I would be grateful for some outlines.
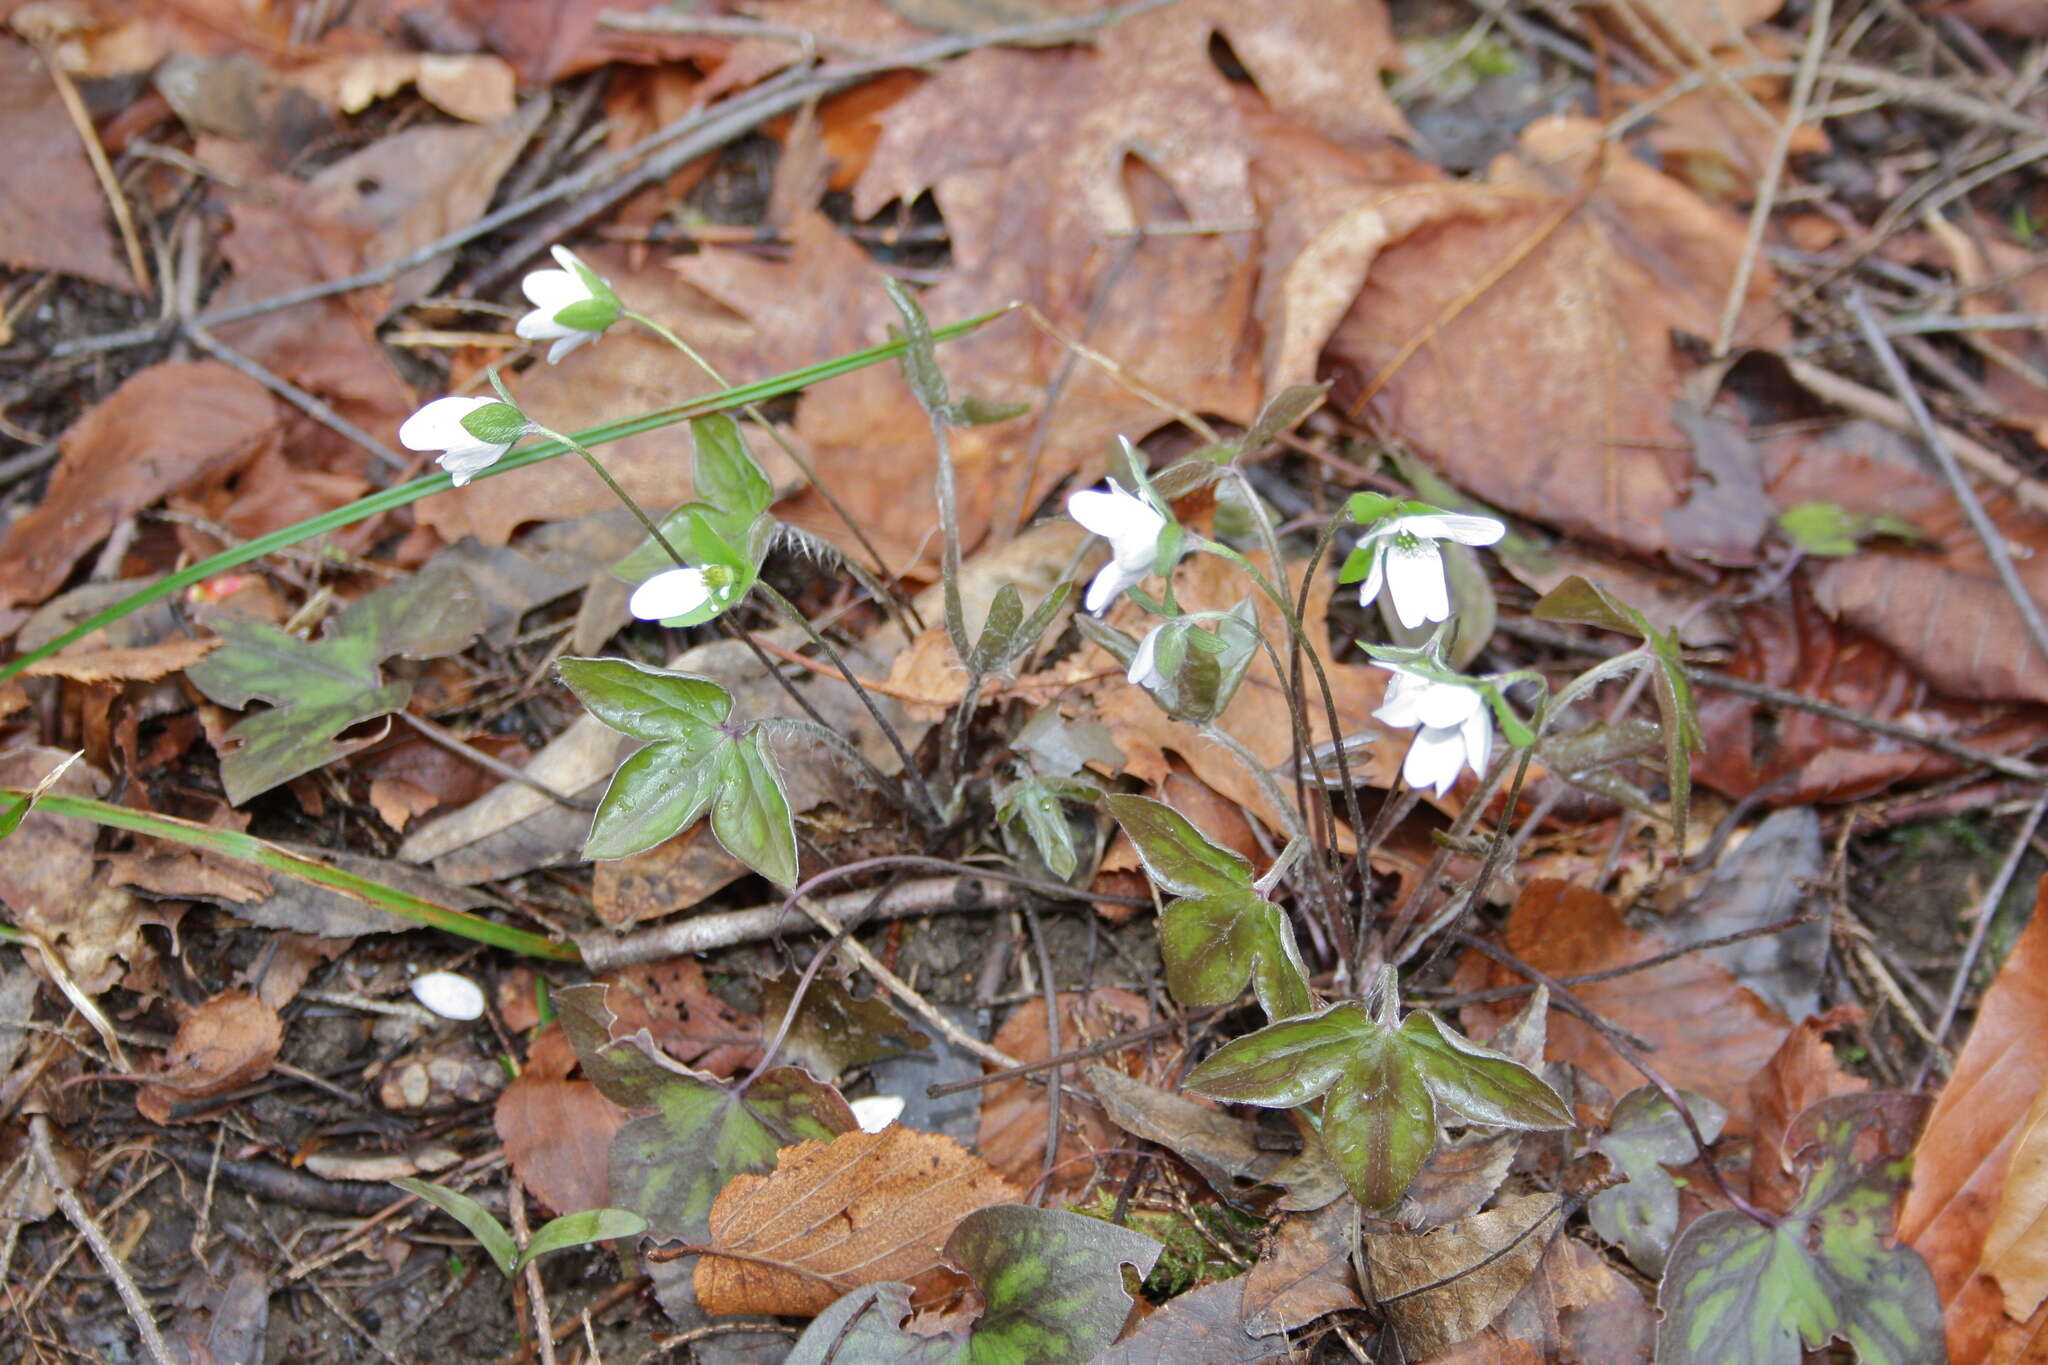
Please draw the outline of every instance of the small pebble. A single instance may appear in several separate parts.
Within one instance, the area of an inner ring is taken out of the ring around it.
[[[862,1130],[869,1133],[879,1132],[897,1119],[905,1109],[906,1101],[904,1097],[892,1095],[877,1095],[852,1101],[850,1107]]]
[[[420,975],[411,982],[412,993],[422,1006],[443,1018],[460,1021],[471,1021],[481,1017],[485,1009],[485,998],[481,988],[467,977],[452,972],[436,971]]]

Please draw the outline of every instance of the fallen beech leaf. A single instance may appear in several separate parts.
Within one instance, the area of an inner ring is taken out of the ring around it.
[[[29,665],[21,675],[35,677],[56,676],[83,683],[114,681],[152,681],[183,670],[208,655],[220,642],[214,638],[177,636],[148,646],[65,652]]]
[[[41,501],[11,526],[0,548],[0,606],[40,601],[65,580],[72,567],[121,521],[167,495],[216,471],[237,467],[278,430],[275,404],[266,389],[226,366],[212,361],[194,363],[165,362],[137,372],[60,436],[61,459]]]
[[[1697,957],[1683,957],[1649,970],[1574,987],[1573,994],[1594,1013],[1654,1044],[1654,1066],[1671,1084],[1705,1094],[1731,1110],[1731,1131],[1747,1130],[1749,1079],[1775,1054],[1789,1027],[1781,1015],[1737,982],[1725,968]],[[1508,918],[1504,946],[1518,958],[1557,978],[1625,965],[1666,950],[1664,939],[1630,929],[1610,900],[1596,892],[1560,881],[1536,880],[1525,886]],[[1578,1064],[1617,1096],[1637,1087],[1643,1077],[1590,1026],[1553,1005],[1548,1026],[1548,1058]],[[1519,974],[1488,960],[1473,985],[1496,986],[1523,983]],[[1467,1007],[1467,1019],[1505,1018],[1506,1006]]]
[[[1608,155],[1585,203],[1573,198],[1601,129],[1591,120],[1550,117],[1523,130],[1520,160],[1503,156],[1484,185],[1394,186],[1384,194],[1402,202],[1407,233],[1378,252],[1349,314],[1332,337],[1326,358],[1341,372],[1334,401],[1352,410],[1368,392],[1373,413],[1452,482],[1497,507],[1552,525],[1578,538],[1652,555],[1677,550],[1663,518],[1684,503],[1698,471],[1671,413],[1680,380],[1690,367],[1670,347],[1672,331],[1711,337],[1743,247],[1741,220],[1625,154]],[[1514,266],[1475,295],[1475,275],[1512,261]],[[1768,271],[1758,271],[1749,296],[1758,305],[1770,298]]]
[[[1773,16],[1783,6],[1784,0],[1664,0],[1652,7],[1635,6],[1624,0],[1603,0],[1592,8],[1618,36],[1632,43],[1643,43],[1646,23],[1654,34],[1655,41],[1704,53],[1741,44],[1745,29]],[[1669,46],[1661,53],[1652,50],[1647,55],[1668,60]]]
[[[1092,1365],[1172,1365],[1176,1362],[1200,1362],[1204,1365],[1260,1365],[1295,1360],[1284,1338],[1258,1337],[1250,1333],[1240,1302],[1246,1294],[1246,1281],[1235,1278],[1203,1286],[1179,1295],[1145,1318],[1130,1335],[1093,1360]]]
[[[609,1151],[613,1137],[627,1120],[626,1111],[611,1103],[588,1081],[539,1076],[528,1070],[508,1084],[495,1103],[494,1125],[515,1178],[558,1215],[610,1206]]]
[[[1019,1200],[1020,1194],[995,1169],[948,1138],[892,1125],[879,1133],[851,1132],[827,1142],[807,1141],[779,1151],[773,1175],[736,1177],[721,1191],[711,1210],[709,1247],[694,1272],[696,1291],[705,1311],[714,1315],[744,1313],[816,1315],[846,1291],[888,1279],[918,1282],[940,1268],[940,1252],[959,1220],[978,1209]]]
[[[2007,1314],[2018,1321],[2030,1317],[2048,1295],[2048,1085],[2043,1085],[2016,1134],[2011,1159],[1997,1209],[1986,1237],[1982,1268],[2001,1282]]]
[[[49,72],[28,45],[0,37],[0,120],[7,128],[10,153],[0,164],[0,262],[24,271],[56,271],[120,290],[133,290],[137,284],[117,252],[104,196]]]
[[[165,1055],[163,1066],[137,1095],[137,1108],[154,1123],[171,1123],[174,1108],[183,1101],[208,1097],[245,1085],[267,1073],[276,1060],[283,1041],[283,1024],[277,1012],[247,991],[230,991],[215,995],[185,1017]]]
[[[1789,1208],[1802,1187],[1785,1146],[1786,1133],[1801,1113],[1823,1099],[1868,1089],[1868,1082],[1843,1070],[1823,1034],[1849,1024],[1855,1013],[1853,1007],[1839,1006],[1822,1015],[1807,1017],[1794,1027],[1771,1058],[1749,1082],[1748,1097],[1755,1130],[1755,1147],[1750,1160],[1750,1197],[1766,1208],[1779,1211]]]
[[[1552,1238],[1562,1198],[1554,1194],[1530,1194],[1506,1200],[1494,1209],[1426,1234],[1384,1233],[1364,1238],[1365,1255],[1373,1276],[1373,1291],[1399,1331],[1404,1350],[1422,1360],[1480,1333],[1516,1298],[1535,1271]]]
[[[1294,1331],[1327,1314],[1362,1307],[1352,1255],[1352,1238],[1358,1227],[1358,1206],[1347,1196],[1314,1213],[1293,1215],[1282,1223],[1274,1239],[1243,1279],[1241,1311],[1243,1330],[1265,1337]]]
[[[1899,1217],[1898,1237],[1926,1258],[1945,1309],[1950,1359],[1960,1365],[2019,1359],[2017,1343],[2032,1342],[2036,1351],[2048,1328],[2048,1309],[2037,1309],[2024,1325],[2006,1319],[2000,1283],[1979,1269],[1986,1241],[2034,1101],[2048,1082],[2048,878],[2038,891],[2034,913],[1985,995],[1967,1041],[1914,1149],[1913,1180]]]
[[[1012,1078],[983,1088],[977,1148],[1004,1177],[1022,1187],[1039,1180],[1045,1161],[1049,1090],[1031,1078]],[[1080,1086],[1062,1089],[1063,1116],[1054,1170],[1045,1187],[1047,1199],[1073,1197],[1108,1167],[1082,1159],[1088,1152],[1120,1146],[1119,1131]],[[1059,992],[1060,1050],[1065,1051],[1151,1023],[1152,1010],[1142,997],[1117,988],[1099,988],[1089,992]],[[1052,1055],[1044,1000],[1020,1003],[991,1040],[994,1047],[1023,1062],[1040,1061]],[[1114,1065],[1116,1058],[1096,1062]]]

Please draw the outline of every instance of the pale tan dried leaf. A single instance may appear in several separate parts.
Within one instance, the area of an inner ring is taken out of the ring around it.
[[[152,645],[67,652],[33,663],[23,670],[23,676],[60,677],[83,683],[118,681],[152,681],[181,671],[218,647],[219,639],[208,637],[174,637]]]
[[[2011,1160],[1986,1240],[1981,1267],[1996,1278],[2003,1289],[2007,1314],[2017,1320],[2027,1320],[2048,1296],[2048,1085],[2042,1087],[2015,1135]]]
[[[878,1281],[915,1281],[939,1268],[943,1244],[961,1218],[978,1209],[1019,1200],[1021,1193],[986,1163],[946,1137],[892,1125],[879,1133],[849,1132],[827,1142],[808,1141],[781,1150],[770,1176],[736,1176],[720,1193],[710,1213],[710,1247],[695,1269],[695,1285],[701,1305],[710,1314],[763,1313],[814,1316],[847,1290]]]
[[[214,996],[184,1018],[164,1058],[164,1064],[137,1096],[137,1108],[155,1123],[171,1122],[174,1108],[185,1101],[216,1095],[262,1077],[276,1060],[283,1041],[283,1024],[277,1012],[252,993],[230,990]]]
[[[1372,1272],[1374,1292],[1399,1330],[1403,1345],[1413,1358],[1426,1358],[1480,1333],[1517,1297],[1546,1253],[1563,1200],[1556,1194],[1530,1194],[1504,1201],[1498,1208],[1426,1234],[1391,1233],[1365,1237],[1365,1252]]]

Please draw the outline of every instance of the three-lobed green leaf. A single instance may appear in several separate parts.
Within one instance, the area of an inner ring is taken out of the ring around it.
[[[367,594],[330,619],[319,641],[306,641],[262,622],[226,617],[215,626],[224,644],[187,670],[186,676],[213,702],[240,709],[256,699],[271,703],[271,709],[243,718],[227,731],[231,746],[221,756],[221,778],[230,802],[235,805],[358,750],[373,740],[339,740],[349,728],[405,708],[412,694],[410,681],[382,681],[378,665],[391,657],[430,658],[460,651],[484,627],[485,609],[465,578],[449,572],[427,572]]]
[[[782,887],[795,885],[798,867],[793,817],[764,735],[732,724],[730,694],[710,679],[614,659],[570,658],[556,665],[563,679],[598,719],[614,730],[649,742],[621,763],[600,802],[584,852],[591,859],[619,858],[651,848],[693,824],[709,809],[713,833],[730,854]]]
[[[1672,1251],[1660,1287],[1659,1365],[1797,1365],[1805,1349],[1821,1350],[1832,1338],[1847,1342],[1863,1365],[1925,1365],[1946,1360],[1942,1310],[1931,1272],[1915,1250],[1889,1242],[1894,1207],[1909,1172],[1911,1145],[1931,1101],[1920,1095],[1868,1093],[1834,1097],[1806,1109],[1788,1132],[1787,1147],[1807,1179],[1802,1194],[1784,1219],[1772,1226],[1729,1209],[1708,1213],[1688,1227]]]
[[[1443,1115],[1493,1127],[1539,1130],[1571,1127],[1573,1119],[1563,1100],[1530,1070],[1502,1054],[1470,1042],[1424,1010],[1397,1025],[1375,1018],[1360,1001],[1348,1001],[1307,1016],[1285,1019],[1222,1046],[1191,1071],[1184,1088],[1216,1099],[1279,1108],[1299,1107],[1323,1095],[1321,1140],[1362,1206],[1372,1210],[1390,1209],[1406,1192],[1439,1140]]]

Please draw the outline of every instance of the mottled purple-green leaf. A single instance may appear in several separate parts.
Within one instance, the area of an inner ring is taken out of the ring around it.
[[[612,729],[639,739],[658,741],[701,741],[718,729],[730,713],[733,700],[725,688],[708,678],[645,666],[614,658],[564,658],[556,666],[561,677],[594,716]]]
[[[1282,1020],[1225,1044],[1195,1067],[1186,1078],[1183,1088],[1215,1099],[1280,1108],[1302,1105],[1328,1090],[1362,1046],[1385,1035],[1357,1002],[1345,1002],[1306,1016]]]
[[[461,650],[484,627],[485,611],[468,580],[458,573],[429,571],[358,598],[328,622],[319,641],[307,641],[264,623],[229,617],[215,623],[223,645],[186,671],[194,686],[219,705],[240,709],[259,699],[271,704],[270,709],[243,718],[230,728],[221,761],[222,782],[231,803],[235,805],[358,750],[366,741],[337,738],[352,727],[404,708],[413,694],[410,682],[382,682],[378,665],[391,657],[431,658]]]
[[[1111,795],[1104,803],[1132,840],[1149,874],[1164,889],[1178,898],[1212,896],[1236,890],[1250,891],[1253,879],[1252,867],[1243,857],[1212,842],[1185,817],[1164,802],[1136,795]]]
[[[646,1029],[617,1041],[609,1037],[613,1016],[603,1000],[605,986],[570,987],[553,994],[559,1017],[587,1077],[613,1103],[642,1112],[622,1125],[610,1149],[610,1196],[614,1204],[645,1217],[652,1237],[701,1243],[708,1235],[708,1213],[719,1191],[736,1175],[770,1171],[779,1148],[805,1139],[826,1140],[858,1127],[850,1109],[836,1090],[796,1067],[779,1067],[758,1077],[741,1096],[712,1076],[679,1064],[663,1054]]]
[[[1788,1131],[1787,1148],[1806,1180],[1801,1195],[1783,1221],[1770,1228],[1732,1210],[1706,1214],[1685,1230],[1671,1253],[1658,1296],[1662,1316],[1656,1357],[1664,1365],[1797,1365],[1804,1349],[1819,1350],[1832,1339],[1846,1343],[1864,1365],[1929,1365],[1947,1360],[1941,1306],[1929,1268],[1913,1248],[1890,1244],[1896,1203],[1909,1172],[1911,1145],[1930,1102],[1922,1095],[1871,1093],[1836,1097],[1807,1109]]]
[[[1664,1166],[1686,1164],[1698,1153],[1681,1115],[1661,1091],[1645,1085],[1624,1095],[1614,1106],[1607,1131],[1587,1146],[1606,1155],[1625,1182],[1594,1192],[1587,1207],[1594,1231],[1607,1242],[1622,1247],[1631,1262],[1647,1275],[1656,1276],[1663,1272],[1678,1231],[1678,1189]],[[1703,1135],[1710,1142],[1720,1133],[1727,1111],[1706,1096],[1680,1091]]]
[[[1169,988],[1177,1001],[1189,1007],[1226,1004],[1236,999],[1250,981],[1269,1020],[1306,1014],[1315,1007],[1290,922],[1278,907],[1247,888],[1173,902],[1160,916],[1159,938]]]
[[[1357,1045],[1341,1076],[1323,1101],[1321,1137],[1323,1145],[1361,1206],[1371,1212],[1389,1209],[1401,1200],[1437,1144],[1439,1131],[1434,1104],[1417,1065],[1397,1037],[1382,1032],[1375,1038]]]
[[[1468,1122],[1495,1127],[1543,1130],[1573,1127],[1575,1120],[1563,1099],[1532,1071],[1500,1053],[1473,1043],[1426,1011],[1416,1011],[1404,1021],[1398,1033],[1414,1057],[1424,1082],[1440,1104]]]
[[[916,1336],[900,1327],[910,1310],[908,1286],[893,1283],[869,1285],[845,1295],[817,1317],[786,1358],[785,1365],[1061,1365],[1092,1360],[1116,1339],[1133,1303],[1123,1288],[1123,1266],[1132,1266],[1140,1278],[1150,1272],[1162,1249],[1158,1243],[1133,1231],[1080,1215],[1019,1205],[998,1205],[967,1215],[947,1240],[945,1256],[974,1279],[987,1307],[971,1329]]]

